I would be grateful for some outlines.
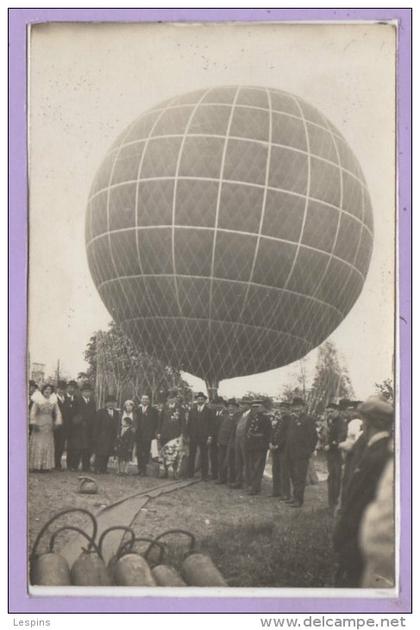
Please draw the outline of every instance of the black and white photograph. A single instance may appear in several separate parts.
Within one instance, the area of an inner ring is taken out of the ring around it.
[[[30,593],[87,594],[102,586],[113,596],[157,588],[160,596],[218,589],[218,594],[314,592],[339,597],[349,589],[389,597],[397,593],[399,426],[395,362],[398,345],[396,334],[396,24],[361,21],[357,23],[226,23],[147,23],[55,22],[32,24],[28,32],[28,200],[29,210],[27,406],[28,523],[28,587]]]

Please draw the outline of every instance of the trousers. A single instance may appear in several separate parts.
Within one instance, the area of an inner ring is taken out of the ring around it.
[[[261,484],[263,476],[266,461],[267,451],[266,449],[262,450],[249,451],[247,457],[247,462],[249,486],[252,492],[259,493],[261,489]]]
[[[246,449],[244,440],[238,439],[240,440],[235,440],[234,452],[235,462],[235,483],[239,485],[243,484],[244,480],[247,487],[250,485],[248,459],[248,453]]]
[[[309,457],[305,458],[293,458],[288,457],[288,463],[291,481],[293,488],[293,499],[300,504],[303,504],[309,460]]]
[[[96,454],[95,457],[94,469],[96,473],[104,473],[107,471],[107,467],[109,458],[109,455],[100,455]]]
[[[61,469],[61,461],[65,448],[65,442],[66,438],[63,426],[57,426],[54,430],[54,445],[55,469]]]
[[[189,446],[188,476],[193,478],[195,470],[195,463],[197,451],[199,451],[200,457],[200,467],[201,475],[202,479],[207,479],[208,477],[209,458],[207,441],[200,441],[200,442],[191,440]]]
[[[75,471],[79,469],[80,463],[82,464],[82,472],[90,472],[90,463],[91,453],[89,449],[75,449],[73,450],[67,450],[67,468],[70,470]]]
[[[328,490],[328,502],[330,507],[337,505],[341,490],[342,468],[342,462],[341,453],[337,451],[327,451],[327,460],[328,478],[327,482]]]
[[[286,454],[278,449],[271,451],[272,457],[272,470],[273,492],[273,496],[280,496],[286,498],[290,498],[291,491],[290,486],[290,479],[287,461]]]
[[[146,468],[148,463],[150,459],[151,440],[141,440],[136,443],[137,463],[138,472],[144,474],[142,473],[146,473]]]

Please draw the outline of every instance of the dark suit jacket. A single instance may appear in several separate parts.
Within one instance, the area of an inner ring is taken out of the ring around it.
[[[191,441],[202,443],[207,441],[208,437],[214,436],[215,432],[215,420],[214,411],[205,404],[201,412],[199,411],[197,406],[195,404],[189,412],[187,427],[187,434]]]
[[[141,406],[136,410],[135,419],[136,438],[136,442],[149,442],[156,437],[158,426],[158,410],[149,405],[144,414]]]
[[[80,398],[74,398],[72,405],[68,400],[65,414],[68,414],[69,422],[68,427],[68,443],[67,445],[69,450],[82,450],[91,449],[92,443],[92,430],[96,412],[96,407],[95,402],[91,399],[87,404],[81,396]]]
[[[375,497],[377,485],[386,463],[390,457],[389,448],[389,437],[384,437],[366,447],[349,481],[345,499],[342,504],[339,518],[337,522],[333,536],[334,548],[344,560],[345,564],[349,566],[354,566],[362,563],[358,542],[359,529],[362,517],[367,506]]]
[[[283,413],[272,430],[271,437],[271,443],[279,448],[279,450],[283,450],[286,444],[289,425],[290,423],[290,416]]]
[[[120,415],[118,411],[113,410],[112,418],[109,414],[107,409],[100,409],[96,413],[92,429],[92,450],[96,455],[107,456],[111,455],[114,451],[120,423]]]
[[[338,444],[346,439],[347,431],[347,425],[345,420],[340,416],[330,420],[327,427],[326,443],[329,447],[329,452],[338,451]]]
[[[246,437],[246,448],[250,451],[254,451],[267,450],[269,445],[272,429],[270,417],[266,414],[260,412],[255,414],[255,416],[251,410],[251,418]]]
[[[318,438],[314,420],[313,418],[305,414],[303,414],[298,418],[291,417],[289,422],[285,447],[287,455],[291,459],[309,459],[316,446]]]

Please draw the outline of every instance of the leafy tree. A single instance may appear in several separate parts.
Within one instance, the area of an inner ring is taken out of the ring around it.
[[[390,377],[380,383],[376,383],[375,386],[377,393],[383,396],[392,403],[394,402],[394,386],[393,381]]]
[[[348,371],[342,359],[340,360],[335,344],[331,341],[327,341],[319,347],[315,373],[311,389],[308,396],[308,403],[310,411],[315,414],[322,412],[330,400],[345,398],[354,399],[354,392]]]
[[[176,387],[184,391],[189,390],[187,383],[183,380],[179,371],[151,356],[136,349],[135,345],[119,326],[112,322],[109,326],[108,332],[98,331],[92,335],[87,345],[84,355],[89,367],[86,373],[89,379],[94,385],[98,404],[102,405],[106,396],[110,392],[115,394],[120,405],[128,398],[138,398],[146,392],[154,402],[159,397],[165,396],[168,389]]]

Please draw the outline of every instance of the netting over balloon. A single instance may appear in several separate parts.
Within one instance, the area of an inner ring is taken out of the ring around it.
[[[109,150],[93,182],[88,203],[86,230],[88,261],[95,284],[109,312],[141,348],[171,364],[210,381],[269,370],[293,362],[321,343],[342,322],[361,292],[370,262],[373,239],[373,223],[370,199],[360,166],[342,135],[318,110],[296,96],[271,88],[225,87],[201,90],[177,97],[144,113],[130,125]]]

